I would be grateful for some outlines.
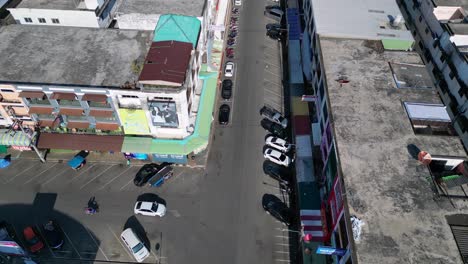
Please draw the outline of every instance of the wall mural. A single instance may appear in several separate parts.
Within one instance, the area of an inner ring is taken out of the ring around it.
[[[178,127],[179,125],[176,106],[175,102],[171,101],[149,101],[149,110],[151,114],[151,119],[153,126],[164,127]]]

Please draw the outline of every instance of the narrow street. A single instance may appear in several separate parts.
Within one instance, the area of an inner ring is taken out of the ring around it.
[[[231,106],[230,123],[226,126],[219,126],[217,116],[221,98],[218,93],[213,122],[214,136],[210,146],[207,169],[176,168],[174,177],[160,188],[135,187],[132,179],[140,167],[90,163],[78,173],[62,163],[50,163],[42,164],[38,161],[17,160],[0,174],[0,213],[3,219],[13,223],[18,234],[27,225],[41,226],[47,218],[52,217],[59,220],[66,237],[64,248],[60,252],[48,250],[41,254],[41,263],[84,263],[119,262],[130,263],[134,260],[119,238],[121,232],[129,222],[141,227],[152,256],[144,262],[169,264],[182,263],[230,263],[234,264],[257,263],[291,263],[289,234],[285,226],[266,213],[260,204],[264,193],[274,194],[287,203],[290,197],[280,191],[277,182],[265,175],[262,171],[264,138],[267,133],[260,125],[259,109],[266,103],[282,112],[284,99],[281,84],[280,43],[265,36],[265,24],[275,22],[263,16],[264,7],[271,2],[243,1],[239,16],[239,32],[233,61],[235,65],[233,96],[227,103]],[[133,206],[139,196],[148,193],[156,194],[167,203],[168,212],[164,218],[133,216]],[[95,196],[100,204],[101,212],[93,216],[85,215],[82,210],[90,196]]]

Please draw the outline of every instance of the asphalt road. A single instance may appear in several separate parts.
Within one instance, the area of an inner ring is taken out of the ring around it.
[[[244,1],[240,11],[238,43],[235,47],[236,72],[234,78],[233,98],[227,103],[231,105],[231,123],[226,126],[219,126],[215,116],[214,127],[214,138],[210,148],[207,169],[176,168],[175,176],[160,188],[134,187],[132,180],[139,167],[89,163],[78,173],[61,163],[42,163],[26,160],[15,160],[9,168],[0,171],[0,217],[14,224],[18,234],[27,225],[41,226],[48,217],[58,219],[66,236],[65,246],[59,251],[45,250],[40,254],[42,263],[100,263],[100,261],[130,263],[133,259],[118,237],[127,225],[137,229],[151,251],[151,256],[144,263],[190,263],[194,264],[217,263],[239,264],[252,263],[290,263],[288,233],[282,230],[286,227],[264,212],[261,206],[261,198],[264,193],[273,193],[287,202],[288,197],[281,193],[276,182],[264,175],[262,170],[264,138],[266,132],[261,128],[259,110],[266,103],[279,110],[283,109],[279,43],[265,36],[265,24],[273,21],[263,16],[264,6],[271,2]],[[149,193],[155,194],[166,203],[169,212],[163,218],[133,217],[133,206],[138,196]],[[91,196],[95,196],[100,205],[100,212],[92,216],[85,215],[82,210]]]

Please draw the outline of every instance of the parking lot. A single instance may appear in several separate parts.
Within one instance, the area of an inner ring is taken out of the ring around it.
[[[182,214],[191,214],[194,210],[185,210],[181,204],[197,191],[194,182],[198,182],[203,176],[203,170],[175,167],[174,176],[160,187],[136,187],[133,183],[133,178],[141,166],[131,166],[96,164],[89,163],[81,171],[74,171],[65,164],[57,163],[43,163],[27,160],[17,160],[7,169],[1,171],[0,179],[1,199],[2,206],[0,210],[3,218],[14,225],[17,233],[21,234],[23,228],[31,224],[39,228],[50,218],[57,219],[65,236],[65,243],[63,249],[54,251],[48,250],[41,252],[41,259],[58,258],[134,262],[133,258],[123,245],[119,237],[125,226],[143,230],[142,236],[147,236],[148,243],[152,248],[150,257],[144,262],[151,263],[167,263],[168,259],[164,252],[170,249],[162,230],[170,230],[171,225],[183,219]],[[133,206],[139,196],[146,193],[156,193],[167,203],[168,209],[167,215],[163,218],[155,217],[133,216]],[[83,210],[91,196],[96,196],[101,211],[95,215],[86,215]],[[167,196],[175,199],[164,199]]]

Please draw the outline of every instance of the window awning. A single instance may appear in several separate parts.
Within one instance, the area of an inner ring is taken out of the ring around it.
[[[18,94],[19,97],[28,98],[41,98],[45,97],[45,93],[38,91],[39,92],[27,91],[23,91]]]
[[[89,128],[90,124],[89,122],[83,122],[79,121],[81,122],[75,121],[68,121],[67,126],[67,128],[75,128],[84,129]]]
[[[60,108],[59,113],[63,115],[81,116],[83,115],[83,111],[85,111],[81,108]]]
[[[52,107],[45,107],[33,106],[29,108],[29,114],[51,114],[53,112],[54,108]]]
[[[35,138],[34,137],[35,133],[30,139],[28,135],[27,135],[21,131],[13,131],[7,132],[9,131],[5,129],[1,129],[0,132],[0,145],[13,146],[30,146],[31,143],[31,138]]]
[[[120,125],[116,123],[96,123],[96,129],[105,130],[111,130],[111,131],[119,129]]]
[[[90,116],[103,117],[113,117],[114,115],[114,114],[113,110],[98,110],[92,109],[94,110],[90,110],[89,114]]]
[[[84,94],[82,98],[82,101],[86,101],[101,102],[106,102],[107,100],[107,96],[104,94]]]
[[[51,99],[66,100],[76,100],[76,95],[73,93],[68,93],[54,92],[51,97]]]
[[[61,149],[80,150],[103,151],[111,151],[120,152],[121,150],[124,138],[123,136],[92,135],[74,134],[68,134],[46,133],[41,133],[38,140],[38,148],[47,149]]]

